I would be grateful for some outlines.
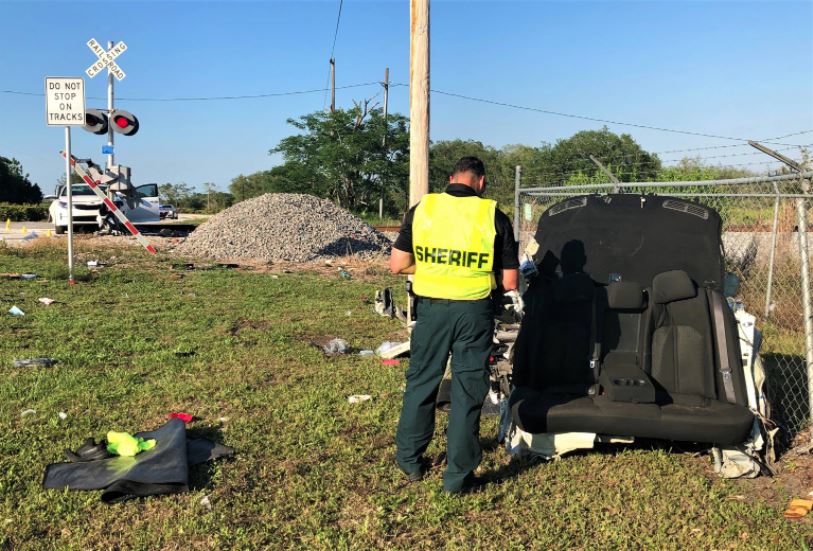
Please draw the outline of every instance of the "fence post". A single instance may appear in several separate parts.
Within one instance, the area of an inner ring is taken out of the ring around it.
[[[769,257],[769,269],[767,279],[767,284],[765,306],[764,316],[766,320],[770,317],[770,307],[772,295],[772,288],[774,269],[775,254],[778,228],[778,220],[780,201],[778,185],[774,182],[773,185],[776,196],[775,200],[770,254]]]
[[[521,165],[515,165],[515,179],[514,202],[514,235],[515,241],[519,242],[520,233],[519,224],[521,219],[519,211],[520,209],[520,194],[521,172]]]
[[[801,258],[801,270],[803,297],[804,319],[806,354],[806,361],[808,384],[808,392],[810,419],[813,420],[813,312],[811,312],[811,301],[807,231],[806,200],[801,198],[796,200],[799,234],[799,246]],[[809,190],[809,183],[802,177],[801,184],[803,193],[807,194]],[[811,442],[813,442],[813,424],[811,424]]]

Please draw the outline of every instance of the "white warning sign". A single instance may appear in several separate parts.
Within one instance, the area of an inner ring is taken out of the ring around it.
[[[45,82],[46,108],[46,121],[48,126],[63,126],[74,125],[81,126],[85,124],[85,91],[83,77],[46,77]]]

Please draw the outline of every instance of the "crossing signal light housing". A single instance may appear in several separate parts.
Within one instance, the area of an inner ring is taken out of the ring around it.
[[[87,109],[85,113],[85,125],[83,126],[84,130],[98,135],[102,135],[108,133],[108,119],[107,115],[104,111],[97,109]]]
[[[122,134],[128,136],[136,134],[139,128],[139,123],[137,118],[129,112],[121,110],[114,110],[110,119],[110,123],[114,131]]]

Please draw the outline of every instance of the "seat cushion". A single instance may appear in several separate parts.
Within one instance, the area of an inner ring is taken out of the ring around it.
[[[630,436],[678,441],[688,441],[722,445],[734,445],[743,443],[750,432],[753,420],[753,413],[747,407],[711,400],[701,408],[675,404],[666,405],[614,402],[603,396],[594,397],[545,391],[541,392],[525,388],[517,388],[512,393],[509,403],[514,421],[523,430],[530,433],[589,432],[601,434]]]

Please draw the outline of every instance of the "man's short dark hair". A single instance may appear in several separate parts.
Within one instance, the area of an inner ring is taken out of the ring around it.
[[[472,156],[464,156],[456,164],[454,168],[453,174],[459,174],[467,172],[472,172],[475,176],[480,177],[485,176],[485,168],[483,163],[479,158]]]

